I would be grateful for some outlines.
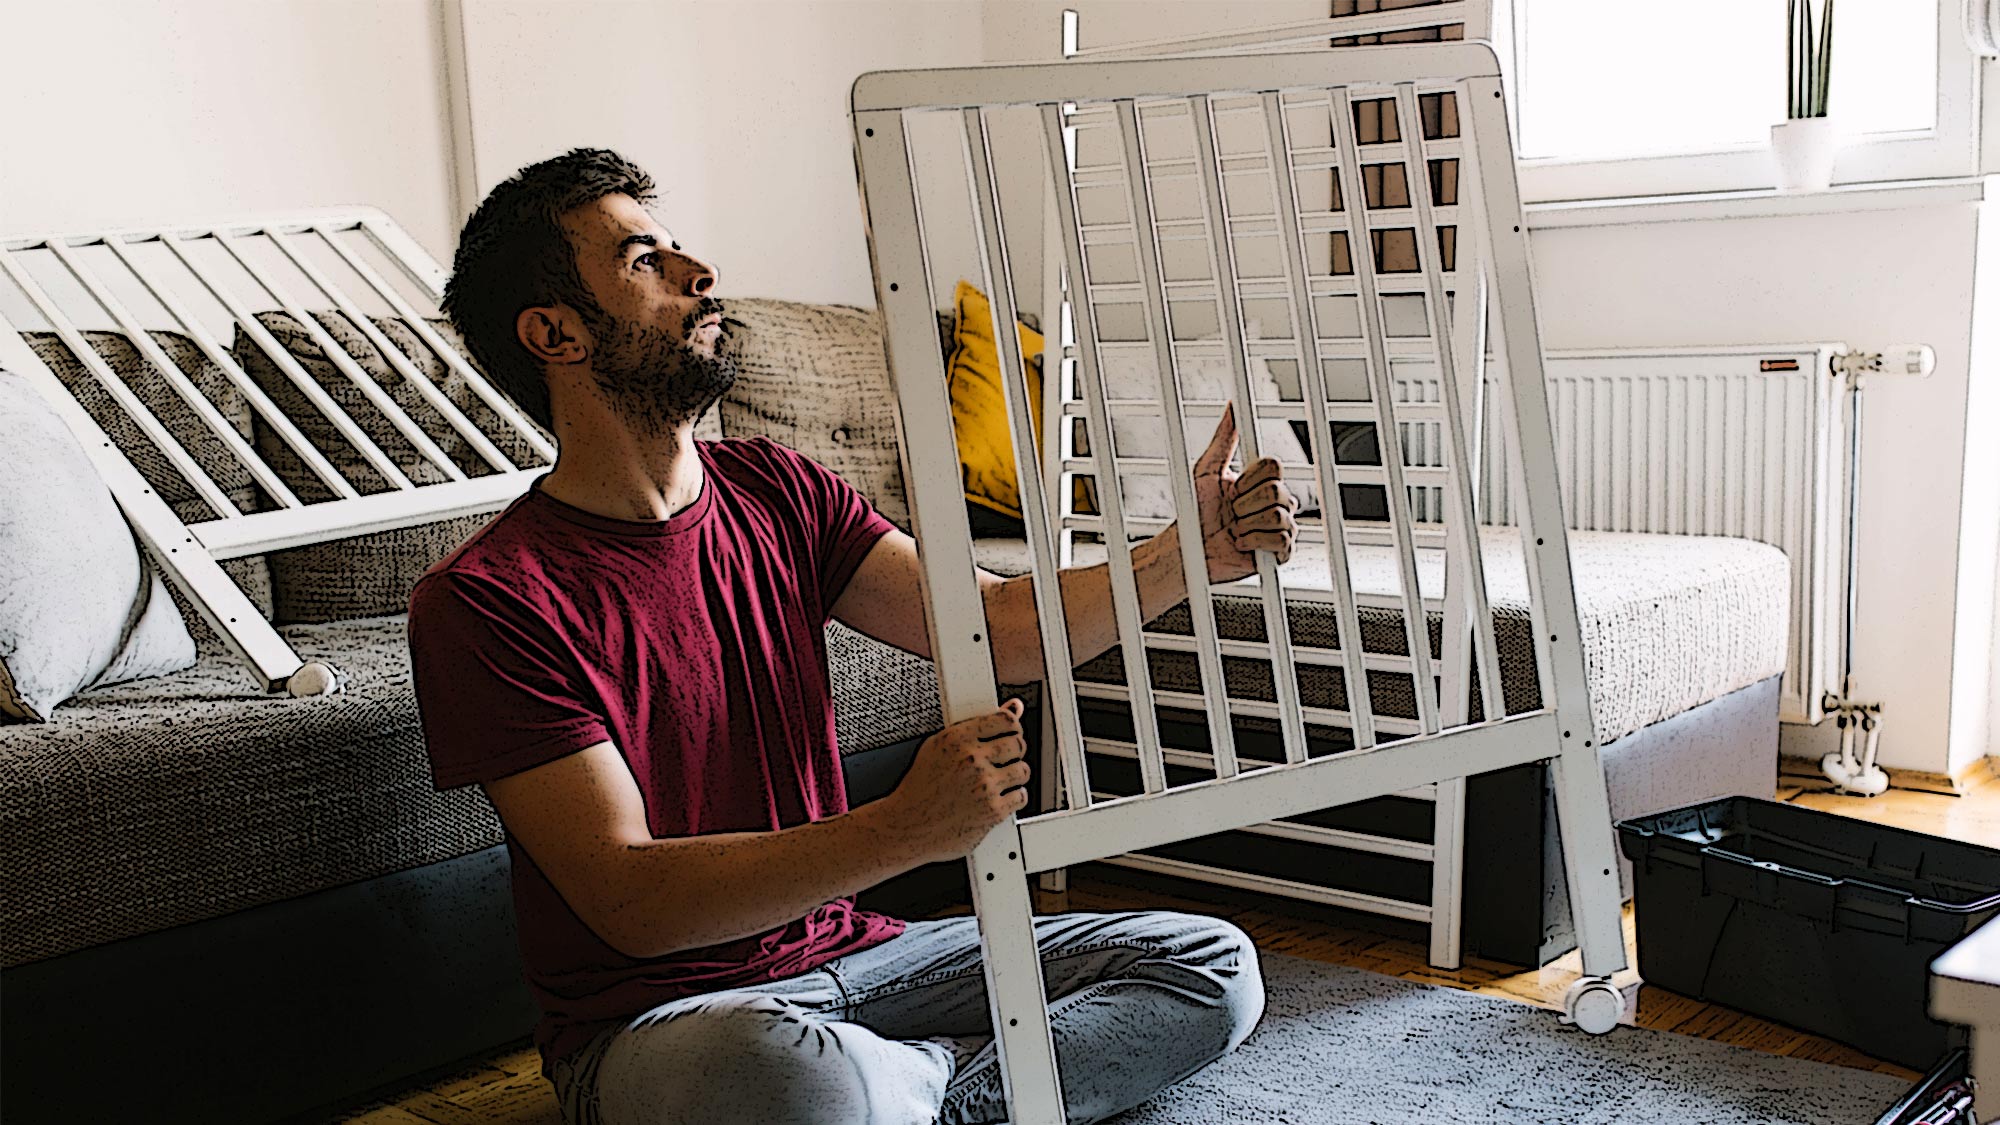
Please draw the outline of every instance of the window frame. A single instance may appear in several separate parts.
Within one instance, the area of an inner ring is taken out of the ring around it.
[[[1833,172],[1832,185],[1950,178],[1975,175],[1980,167],[1982,65],[1965,37],[1962,7],[1966,0],[1938,0],[1936,121],[1930,130],[1879,135],[1880,139],[1846,145],[1840,150]],[[1689,193],[1770,190],[1775,186],[1775,169],[1768,143],[1729,146],[1701,152],[1653,156],[1516,159],[1522,200],[1529,203],[1643,197]],[[1519,24],[1515,7],[1527,0],[1492,0],[1489,31],[1508,77],[1522,72],[1524,43],[1513,31]],[[1521,133],[1520,105],[1508,81],[1510,124],[1517,138]]]

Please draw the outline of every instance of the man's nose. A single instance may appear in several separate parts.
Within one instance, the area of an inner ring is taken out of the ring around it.
[[[718,273],[712,265],[703,260],[682,252],[688,272],[684,283],[688,294],[694,296],[708,296],[716,286],[718,279]]]

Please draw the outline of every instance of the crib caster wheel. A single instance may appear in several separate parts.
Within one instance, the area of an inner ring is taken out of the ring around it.
[[[314,661],[305,663],[284,682],[287,693],[295,698],[313,697],[338,693],[344,689],[345,677],[330,665]]]
[[[1569,988],[1564,997],[1566,1020],[1589,1034],[1602,1035],[1613,1029],[1623,1014],[1625,1005],[1623,994],[1607,979],[1599,977],[1586,977],[1578,980]]]

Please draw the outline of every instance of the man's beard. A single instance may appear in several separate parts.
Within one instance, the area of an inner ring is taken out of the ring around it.
[[[590,326],[600,345],[592,360],[598,384],[616,411],[636,428],[656,438],[694,420],[715,405],[736,379],[735,363],[718,351],[713,354],[701,352],[692,341],[698,322],[723,311],[722,301],[705,297],[687,317],[677,335],[656,325],[624,323],[609,319]]]

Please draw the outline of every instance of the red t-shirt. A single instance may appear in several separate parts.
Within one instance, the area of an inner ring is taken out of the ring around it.
[[[609,741],[630,765],[655,838],[776,830],[842,814],[848,807],[835,736],[824,633],[832,605],[870,549],[892,527],[853,487],[809,459],[766,439],[696,443],[706,479],[698,501],[665,521],[631,522],[584,512],[532,489],[426,574],[413,590],[409,620],[412,665],[434,782],[439,789],[491,781]],[[582,922],[510,834],[514,897],[527,979],[544,1013],[536,1037],[547,1068],[608,1026],[676,998],[795,975],[900,934],[904,923],[834,900],[780,929],[719,945],[639,961],[615,951]]]

